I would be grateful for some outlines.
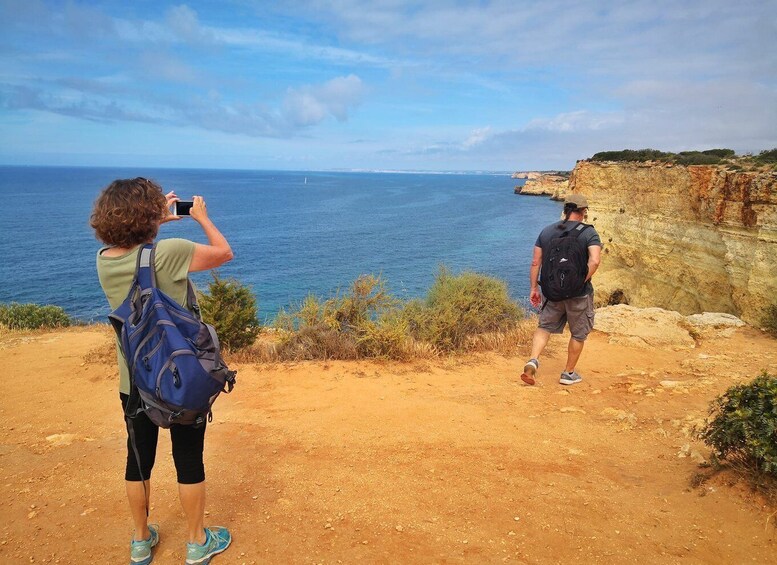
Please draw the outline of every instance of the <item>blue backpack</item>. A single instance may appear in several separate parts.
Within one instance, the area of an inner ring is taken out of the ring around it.
[[[125,414],[130,419],[144,411],[156,425],[168,429],[172,423],[200,426],[212,418],[211,406],[221,392],[231,392],[234,385],[236,372],[229,370],[221,357],[218,338],[213,327],[201,321],[193,286],[188,282],[187,302],[196,314],[190,312],[157,288],[154,266],[155,245],[148,244],[139,250],[135,278],[125,301],[108,316],[118,336],[122,352],[129,368],[131,393]]]

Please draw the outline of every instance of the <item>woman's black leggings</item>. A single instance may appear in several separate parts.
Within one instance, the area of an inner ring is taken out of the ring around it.
[[[203,458],[205,426],[195,428],[194,426],[173,424],[170,429],[173,457],[179,484],[195,484],[205,481]],[[135,442],[142,468],[142,479],[138,467],[137,458],[129,437],[129,430],[127,441],[127,459],[125,475],[125,481],[138,481],[150,479],[155,460],[159,429],[143,412],[132,420],[135,437]],[[120,394],[123,409],[125,409],[129,398],[127,394]]]

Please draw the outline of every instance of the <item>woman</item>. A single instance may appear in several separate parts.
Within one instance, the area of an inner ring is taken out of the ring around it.
[[[97,269],[100,282],[112,309],[118,307],[126,298],[135,275],[138,250],[142,245],[153,242],[162,223],[181,219],[170,212],[170,206],[179,200],[174,191],[164,195],[160,186],[152,181],[140,178],[113,181],[97,198],[90,222],[98,239],[108,245],[97,253]],[[186,564],[209,563],[212,556],[225,550],[231,542],[231,535],[226,528],[216,527],[205,529],[203,525],[206,490],[203,457],[205,426],[172,425],[170,429],[174,461],[179,485],[179,497],[187,518],[188,532]],[[156,282],[161,290],[186,308],[188,273],[217,268],[233,258],[230,245],[209,218],[203,197],[194,196],[190,215],[202,228],[208,240],[206,245],[182,239],[162,239],[157,244],[155,258]],[[136,456],[128,438],[125,478],[127,495],[135,529],[131,544],[131,565],[147,565],[153,560],[152,549],[159,541],[158,526],[148,524],[146,497],[150,490],[150,477],[154,462],[159,429],[142,412],[133,422],[136,446],[140,456],[142,475],[139,469]],[[125,408],[130,394],[129,371],[117,344],[117,354],[120,373],[120,398]]]

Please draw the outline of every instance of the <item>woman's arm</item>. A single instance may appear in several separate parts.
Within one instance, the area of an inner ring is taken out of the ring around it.
[[[191,212],[191,217],[200,224],[208,240],[208,245],[200,244],[195,244],[194,253],[189,268],[189,272],[203,271],[216,268],[231,260],[234,256],[230,246],[226,239],[208,217],[205,201],[201,196],[194,196]]]

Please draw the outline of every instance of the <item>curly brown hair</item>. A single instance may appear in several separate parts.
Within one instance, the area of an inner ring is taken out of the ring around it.
[[[161,221],[166,214],[166,199],[160,186],[156,183],[141,177],[133,179],[119,179],[114,181],[100,193],[95,202],[89,225],[95,230],[98,239],[109,245],[126,248],[149,242],[156,237]]]

